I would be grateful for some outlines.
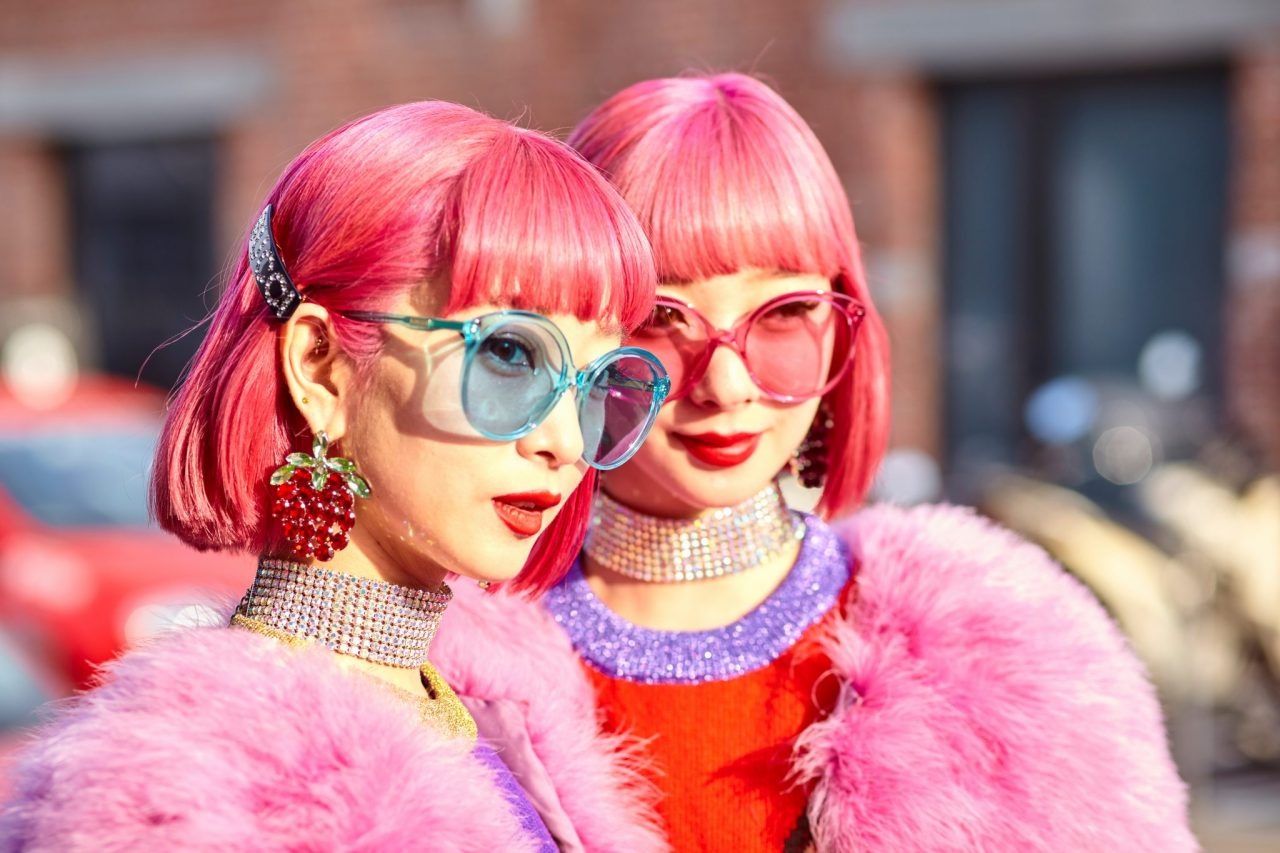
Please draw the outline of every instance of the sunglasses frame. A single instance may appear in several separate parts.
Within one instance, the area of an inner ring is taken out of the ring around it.
[[[667,397],[670,401],[685,397],[705,374],[717,348],[722,345],[730,347],[738,356],[756,387],[770,399],[788,403],[800,402],[824,395],[843,379],[850,369],[858,332],[866,313],[865,307],[854,297],[833,290],[801,290],[781,294],[766,301],[741,317],[727,330],[716,326],[691,304],[672,296],[663,294],[657,297],[655,308],[664,305],[686,312],[700,323],[706,333],[706,345],[685,373],[682,387],[673,387]],[[780,394],[765,387],[750,362],[748,357],[746,335],[754,322],[774,307],[798,297],[817,297],[833,302],[835,309],[848,320],[849,354],[837,373],[819,390],[803,396]]]
[[[369,311],[346,311],[337,313],[350,320],[365,323],[399,325],[419,331],[447,330],[457,332],[464,340],[464,356],[461,406],[469,424],[484,437],[501,442],[514,441],[532,432],[542,424],[570,388],[575,388],[579,426],[583,424],[584,408],[589,399],[589,391],[600,374],[622,357],[638,357],[653,369],[652,395],[645,425],[634,445],[620,458],[604,466],[583,456],[587,464],[598,470],[610,470],[623,464],[633,456],[654,424],[657,414],[670,392],[670,381],[665,368],[657,357],[642,348],[627,346],[616,348],[598,357],[570,377],[570,366],[574,364],[570,348],[562,330],[550,319],[538,313],[512,309],[504,309],[465,320],[457,320]],[[540,410],[530,414],[523,425],[508,433],[495,433],[475,423],[467,405],[468,378],[487,322],[514,321],[528,321],[546,330],[559,347],[562,361],[552,394]]]

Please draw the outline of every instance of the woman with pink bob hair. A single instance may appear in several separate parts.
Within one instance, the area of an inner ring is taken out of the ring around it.
[[[498,581],[534,593],[553,585],[581,544],[596,473],[625,463],[650,429],[668,386],[656,358],[620,342],[652,309],[655,276],[648,244],[634,217],[606,180],[561,143],[456,105],[424,101],[393,107],[349,123],[313,143],[289,165],[263,204],[165,424],[153,469],[153,507],[162,525],[197,548],[241,550],[259,557],[257,576],[232,614],[217,626],[175,631],[107,667],[99,686],[62,709],[12,769],[12,799],[0,812],[0,850],[248,849],[649,850],[665,846],[647,821],[646,786],[628,764],[616,737],[600,733],[588,697],[561,688],[562,669],[523,655],[520,631],[499,623],[480,624],[452,666],[486,687],[486,701],[465,703],[427,659],[455,584],[461,609],[484,615],[482,588]],[[495,753],[485,731],[516,716],[524,740]]]
[[[663,360],[673,387],[648,441],[626,465],[606,472],[582,558],[535,609],[500,595],[494,599],[547,641],[547,660],[577,659],[608,729],[639,737],[664,798],[657,805],[670,842],[678,851],[1188,850],[1196,846],[1187,826],[1185,793],[1168,753],[1157,697],[1120,633],[1087,591],[1036,548],[963,509],[945,506],[860,508],[885,450],[889,412],[888,344],[866,284],[848,201],[833,166],[809,127],[775,91],[747,75],[724,74],[644,81],[608,98],[573,131],[568,141],[613,181],[646,230],[658,265],[659,295],[653,314],[632,340]],[[785,471],[819,493],[816,515],[789,510],[778,484]]]

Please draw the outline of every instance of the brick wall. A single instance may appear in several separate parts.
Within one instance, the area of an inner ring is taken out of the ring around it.
[[[1266,454],[1272,466],[1280,469],[1280,31],[1251,45],[1239,58],[1234,77],[1233,108],[1234,127],[1232,220],[1228,242],[1228,297],[1225,311],[1227,328],[1225,357],[1229,412],[1234,425]]]
[[[770,79],[813,125],[847,183],[872,281],[895,340],[895,443],[939,453],[941,420],[939,354],[941,287],[939,270],[937,113],[926,78],[912,72],[841,72],[821,57],[822,3],[812,0],[735,3],[728,0],[661,0],[616,4],[571,0],[389,0],[252,3],[245,0],[49,0],[40,4],[0,0],[0,67],[54,76],[62,67],[109,68],[146,58],[178,65],[196,51],[242,57],[267,69],[263,86],[216,127],[221,149],[218,257],[233,250],[272,178],[303,145],[335,124],[388,103],[430,97],[449,99],[552,131],[565,131],[602,97],[640,78],[692,69],[750,69]],[[1275,378],[1277,278],[1274,259],[1280,226],[1280,158],[1276,158],[1280,67],[1274,40],[1239,57],[1233,258],[1245,258],[1233,272],[1228,338],[1232,408],[1237,422],[1275,450],[1280,410]],[[0,189],[9,203],[0,207],[0,302],[35,293],[64,296],[75,291],[69,275],[66,210],[57,157],[58,134],[7,115],[0,100]]]

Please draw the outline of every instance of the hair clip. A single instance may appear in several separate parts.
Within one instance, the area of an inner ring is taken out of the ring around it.
[[[260,292],[277,319],[285,320],[293,313],[302,297],[285,268],[271,229],[272,205],[268,203],[252,231],[248,245],[248,255],[250,266]]]

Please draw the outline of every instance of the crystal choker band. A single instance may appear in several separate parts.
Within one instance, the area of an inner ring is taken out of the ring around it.
[[[593,564],[634,580],[662,583],[691,581],[742,573],[779,556],[789,544],[804,536],[804,522],[788,510],[776,485],[772,485],[739,505],[718,509],[694,519],[657,518],[632,510],[601,493],[598,498],[585,551]]]
[[[428,649],[453,592],[443,583],[440,591],[411,588],[276,559],[261,559],[254,581],[236,609],[236,615],[289,635],[311,639],[339,653],[376,663],[416,669],[426,663]]]

